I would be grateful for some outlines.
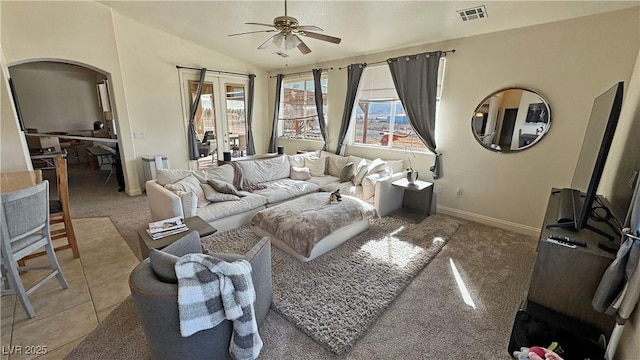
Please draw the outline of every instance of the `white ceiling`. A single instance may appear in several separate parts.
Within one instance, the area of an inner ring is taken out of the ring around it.
[[[640,1],[399,1],[310,1],[294,0],[288,2],[288,15],[296,17],[301,25],[315,25],[323,28],[325,34],[342,38],[342,42],[337,45],[305,37],[301,37],[313,52],[304,56],[295,49],[289,51],[288,66],[298,66],[314,64],[325,61],[346,58],[439,41],[499,31],[638,6]],[[231,37],[227,34],[270,29],[266,27],[244,24],[245,22],[272,23],[274,17],[284,15],[284,1],[263,0],[259,1],[98,1],[125,16],[197,44],[256,65],[266,70],[283,68],[286,60],[272,53],[277,50],[273,44],[263,51],[256,48],[273,33],[260,33]],[[456,11],[485,4],[488,17],[480,20],[462,22]]]

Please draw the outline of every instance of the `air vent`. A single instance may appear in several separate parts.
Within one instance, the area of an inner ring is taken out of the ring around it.
[[[463,21],[477,20],[482,18],[486,18],[488,15],[487,13],[484,5],[476,7],[457,11]]]
[[[286,53],[282,51],[278,51],[273,53],[274,54],[278,55],[284,58],[286,58],[290,56]]]

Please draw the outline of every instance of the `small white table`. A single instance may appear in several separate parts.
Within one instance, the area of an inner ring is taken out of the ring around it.
[[[403,203],[402,207],[391,214],[393,216],[401,218],[411,222],[418,223],[430,215],[433,190],[433,183],[417,180],[413,183],[409,183],[406,177],[392,182],[393,186],[404,188]]]

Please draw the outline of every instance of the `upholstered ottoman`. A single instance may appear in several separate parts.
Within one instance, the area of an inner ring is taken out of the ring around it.
[[[330,204],[329,200],[330,194],[325,192],[305,195],[291,201],[269,208],[260,211],[252,218],[251,223],[254,233],[260,236],[269,236],[273,244],[282,250],[302,261],[309,261],[331,250],[369,227],[369,219],[376,217],[377,213],[373,206],[357,198],[348,196],[342,196],[342,200],[336,204]]]

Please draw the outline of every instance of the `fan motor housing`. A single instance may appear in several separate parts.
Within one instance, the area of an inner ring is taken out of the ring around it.
[[[276,28],[280,30],[285,29],[289,29],[294,28],[298,26],[298,20],[295,18],[288,16],[280,16],[275,18],[273,23]]]

